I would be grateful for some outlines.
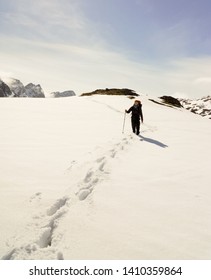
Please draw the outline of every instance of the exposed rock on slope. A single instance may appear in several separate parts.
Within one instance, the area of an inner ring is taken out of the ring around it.
[[[148,99],[151,101],[157,104],[166,106],[171,107],[179,107],[177,108],[183,107],[179,100],[173,97],[169,96],[163,96],[157,99]]]
[[[173,97],[169,96],[164,96],[157,99],[148,99],[151,101],[157,104],[162,105],[173,107],[183,107],[193,113],[198,114],[204,117],[211,119],[211,96],[204,97],[200,99],[193,100],[189,99],[180,99],[182,98],[177,99]]]
[[[136,92],[130,89],[125,88],[123,89],[118,89],[114,88],[110,89],[106,88],[107,89],[98,89],[92,92],[86,93],[81,94],[81,96],[89,96],[98,94],[99,95],[117,95],[134,96],[139,96]]]
[[[204,117],[211,119],[211,96],[207,96],[200,99],[193,100],[189,99],[180,99],[180,101],[184,108],[185,108],[191,112],[197,114],[198,114]]]
[[[164,103],[165,103],[169,105],[171,105],[177,107],[182,107],[182,105],[179,100],[171,96],[163,96],[159,98],[162,99]]]

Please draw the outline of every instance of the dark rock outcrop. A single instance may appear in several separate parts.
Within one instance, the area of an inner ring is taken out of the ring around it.
[[[162,99],[163,102],[169,105],[171,105],[177,107],[183,107],[179,100],[171,96],[163,96],[159,98]]]
[[[1,79],[0,82],[0,97],[8,97],[12,96],[12,93],[10,89],[7,84],[5,84]]]
[[[92,92],[86,93],[81,94],[81,96],[85,96],[98,95],[96,94],[101,95],[116,95],[133,96],[139,96],[136,92],[130,89],[125,88],[121,89],[118,89],[114,88],[110,89],[106,88],[107,89],[98,89]]]

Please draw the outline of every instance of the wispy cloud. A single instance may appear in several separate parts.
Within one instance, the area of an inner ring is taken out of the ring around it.
[[[165,14],[161,7],[158,14],[155,8],[159,6],[155,0],[134,0],[130,2],[126,2],[120,7],[120,0],[115,0],[115,6],[113,0],[103,1],[93,0],[89,2],[82,0],[39,0],[35,1],[23,0],[2,0],[5,5],[0,17],[1,28],[0,33],[0,48],[1,74],[7,74],[20,79],[25,83],[31,82],[40,83],[47,92],[58,90],[72,89],[79,93],[102,87],[128,87],[140,92],[156,95],[169,94],[179,94],[197,96],[210,94],[210,71],[211,57],[199,55],[195,58],[191,58],[193,51],[188,49],[194,37],[190,19],[174,17],[173,22],[168,15],[167,26],[159,16]],[[101,4],[105,5],[100,10],[100,15],[98,9]],[[205,43],[209,42],[209,37]]]
[[[97,89],[95,88],[124,87],[131,88],[140,93],[159,96],[166,94],[177,96],[193,96],[198,97],[210,94],[211,90],[211,84],[207,82],[210,75],[211,58],[195,59],[184,59],[172,61],[172,65],[167,68],[132,61],[120,53],[106,50],[104,48],[92,49],[88,46],[71,45],[63,44],[54,44],[39,42],[31,42],[27,40],[12,39],[5,42],[0,40],[0,43],[4,50],[3,54],[0,53],[1,66],[4,70],[4,74],[8,74],[20,79],[25,83],[32,82],[41,84],[46,92],[60,90],[73,89],[77,94]],[[9,50],[7,44],[15,47]]]
[[[30,42],[27,40],[16,39],[7,40],[7,44],[0,40],[1,46],[4,47],[4,55],[0,55],[1,64],[5,71],[12,72],[14,77],[21,79],[25,83],[29,82],[33,77],[33,82],[42,84],[45,90],[49,92],[51,91],[64,89],[72,89],[79,93],[86,91],[93,90],[100,87],[127,87],[132,88],[138,91],[146,88],[144,85],[149,79],[151,75],[149,71],[156,72],[147,65],[132,62],[122,55],[118,53],[106,50],[102,48],[94,49],[84,46],[60,44],[52,44],[40,42]],[[8,42],[11,47],[15,45],[15,49],[7,49]]]
[[[33,38],[54,39],[59,40],[65,38],[68,42],[68,38],[71,39],[71,36],[76,38],[78,34],[87,28],[87,24],[76,1],[74,0],[38,0],[34,1],[20,0],[15,0],[17,1],[12,1],[13,5],[1,16],[1,20],[4,24],[5,34],[9,29],[11,34],[15,34],[24,37]]]

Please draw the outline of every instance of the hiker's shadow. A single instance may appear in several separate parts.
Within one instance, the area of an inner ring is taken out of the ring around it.
[[[139,135],[140,140],[143,141],[150,142],[148,143],[154,144],[162,148],[166,148],[169,147],[165,144],[156,140],[149,138]]]

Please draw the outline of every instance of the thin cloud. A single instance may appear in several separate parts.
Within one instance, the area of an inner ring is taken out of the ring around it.
[[[22,0],[18,0],[13,3],[12,9],[9,9],[2,15],[1,20],[4,24],[6,30],[9,29],[11,33],[16,34],[22,35],[23,39],[27,34],[27,37],[32,37],[36,34],[37,38],[50,39],[48,38],[61,39],[65,35],[69,34],[69,36],[75,36],[77,30],[78,32],[86,28],[86,23],[77,4],[77,1],[71,0],[70,1],[64,0],[38,0],[34,1]]]
[[[10,50],[6,50],[7,46],[2,43],[5,48],[4,55],[0,56],[2,67],[5,69],[12,67],[14,75],[21,80],[24,78],[23,82],[29,82],[31,76],[38,83],[42,83],[48,92],[56,90],[60,90],[57,86],[67,89],[67,87],[74,90],[78,93],[100,87],[130,87],[139,91],[140,84],[144,83],[144,79],[148,80],[150,76],[149,69],[153,72],[156,71],[147,65],[132,62],[122,55],[102,48],[94,49],[84,46],[60,44],[51,44],[39,42],[31,42],[27,40],[22,40],[15,38],[6,42],[12,45],[16,45],[14,54]],[[15,53],[19,53],[18,57]]]
[[[106,35],[109,29],[104,32],[100,32],[104,27],[108,27],[106,19],[110,11],[107,5],[107,12],[103,16],[105,21],[97,25],[90,14],[90,10],[94,8],[98,11],[96,6],[89,6],[89,13],[86,5],[80,6],[83,1],[77,0],[46,0],[30,1],[30,6],[27,0],[7,1],[12,5],[1,13],[0,21],[2,25],[0,41],[0,53],[1,69],[9,75],[19,79],[25,84],[29,82],[40,83],[46,92],[61,90],[72,89],[78,94],[98,88],[115,87],[129,87],[140,93],[145,93],[151,95],[175,94],[182,93],[183,95],[198,96],[210,94],[210,85],[209,81],[211,60],[210,56],[192,59],[188,57],[187,51],[191,36],[190,22],[183,19],[160,29],[160,25],[154,29],[152,24],[150,30],[144,26],[146,35],[144,39],[136,33],[131,31],[131,36],[137,36],[137,46],[129,42],[126,49],[121,43],[115,45],[114,41],[108,41],[112,38]],[[113,19],[118,21],[118,28],[121,28],[121,23],[113,10]],[[141,5],[149,3],[143,0],[136,2]],[[114,25],[114,29],[110,30],[115,32],[115,20],[109,23]],[[120,39],[119,34],[116,34],[116,42]],[[95,5],[100,2],[92,0]],[[136,21],[140,16],[136,14]],[[128,26],[126,20],[124,27]],[[124,34],[128,41],[128,35]],[[131,29],[133,25],[130,21]],[[151,13],[149,8],[148,13]]]
[[[28,40],[22,40],[16,38],[5,41],[4,39],[0,40],[1,47],[5,50],[0,54],[1,66],[5,72],[13,73],[13,77],[20,79],[25,84],[29,82],[40,83],[46,92],[61,90],[72,89],[78,94],[99,88],[114,87],[125,87],[133,89],[140,93],[159,96],[166,94],[175,96],[179,93],[184,96],[193,96],[198,97],[210,94],[211,90],[211,85],[208,81],[210,70],[211,58],[195,59],[181,59],[173,62],[167,67],[151,65],[132,61],[122,54],[99,47],[93,49],[88,46],[59,44],[54,44],[39,42],[31,42]],[[16,46],[11,50],[8,46]]]

